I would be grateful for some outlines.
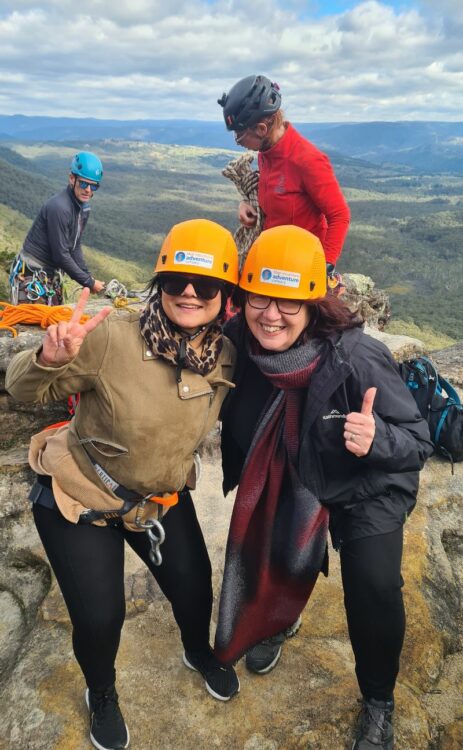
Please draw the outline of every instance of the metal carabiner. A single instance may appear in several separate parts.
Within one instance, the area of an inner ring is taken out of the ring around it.
[[[162,556],[159,547],[165,540],[166,533],[160,521],[151,517],[143,521],[142,518],[142,513],[151,495],[142,499],[137,505],[135,520],[135,524],[138,528],[146,531],[151,548],[149,553],[149,557],[152,563],[157,566],[162,565]],[[162,513],[162,508],[158,504],[157,511],[160,517]]]
[[[15,279],[19,274],[19,272],[22,267],[23,263],[19,257],[18,258],[14,260],[11,266],[10,271],[9,281],[10,285],[12,285]]]
[[[157,566],[162,565],[162,556],[159,548],[165,540],[165,531],[162,525],[159,521],[155,520],[150,528],[146,529],[146,532],[150,541],[151,549],[149,553],[149,557],[153,564]]]
[[[137,503],[136,509],[135,524],[139,529],[147,530],[151,528],[157,521],[152,518],[148,518],[144,522],[142,519],[142,513],[148,501],[150,496],[147,496]]]
[[[41,294],[38,293],[37,290],[33,289],[30,288],[30,284],[26,289],[26,297],[28,300],[33,302],[38,300],[41,299]]]
[[[40,270],[35,273],[36,280],[40,282],[44,287],[48,284],[48,276],[47,274],[44,270]]]
[[[26,297],[32,301],[46,296],[46,291],[42,284],[37,279],[33,278],[33,279],[26,287]],[[38,295],[35,297],[30,295]]]

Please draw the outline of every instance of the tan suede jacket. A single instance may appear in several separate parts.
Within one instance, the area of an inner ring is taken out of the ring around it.
[[[6,388],[13,397],[24,402],[60,400],[80,392],[80,403],[68,428],[35,436],[31,441],[30,464],[38,473],[52,475],[55,498],[64,516],[75,523],[84,507],[102,510],[121,507],[122,503],[101,481],[87,455],[86,450],[115,481],[141,495],[171,493],[183,488],[194,471],[194,453],[206,435],[214,426],[233,376],[235,349],[226,337],[216,368],[206,378],[183,368],[180,379],[177,383],[175,366],[153,355],[140,334],[138,313],[122,312],[112,314],[85,339],[78,356],[70,363],[60,368],[42,367],[37,362],[37,352],[21,351],[11,362],[6,373]],[[123,518],[129,528],[134,517],[132,512]]]

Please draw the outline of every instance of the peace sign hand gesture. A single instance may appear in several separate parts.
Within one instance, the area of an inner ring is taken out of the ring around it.
[[[61,321],[57,324],[53,324],[49,326],[44,337],[41,351],[37,361],[40,365],[48,367],[60,367],[72,361],[78,354],[81,346],[88,333],[95,329],[112,311],[112,307],[105,307],[85,323],[81,324],[80,320],[90,295],[90,289],[84,287],[71,317],[69,321]]]

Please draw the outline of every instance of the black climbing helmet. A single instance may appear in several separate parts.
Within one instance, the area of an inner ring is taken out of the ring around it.
[[[281,96],[278,84],[272,82],[267,77],[260,75],[256,76],[252,75],[239,80],[231,89],[228,94],[224,93],[222,97],[218,100],[218,104],[223,107],[223,113],[226,126],[228,131],[242,131],[278,111],[281,104]]]

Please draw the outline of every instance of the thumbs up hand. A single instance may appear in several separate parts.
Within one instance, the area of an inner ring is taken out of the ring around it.
[[[377,390],[377,387],[371,387],[365,392],[360,412],[352,412],[346,415],[344,430],[344,437],[346,449],[358,457],[366,456],[369,453],[375,434],[376,427],[373,412],[373,406]]]

